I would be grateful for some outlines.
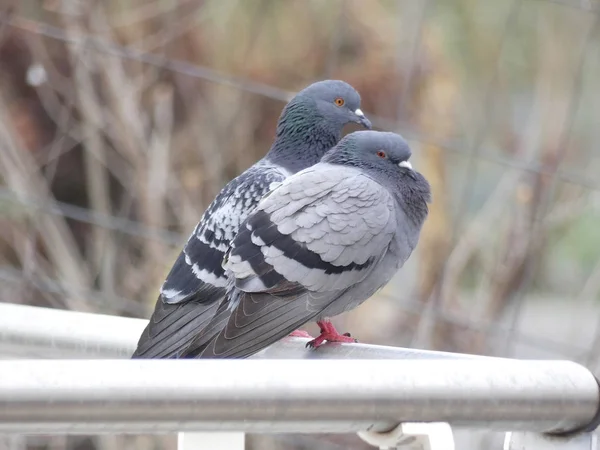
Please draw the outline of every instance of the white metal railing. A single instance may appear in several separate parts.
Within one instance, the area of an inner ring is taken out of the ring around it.
[[[17,357],[57,358],[129,358],[134,351],[140,335],[147,324],[147,320],[61,310],[4,303],[0,303],[0,355],[7,354]],[[307,349],[304,345],[309,339],[297,338],[290,338],[281,341],[252,358],[257,359],[275,359],[279,358],[298,359],[447,359],[466,358],[479,360],[485,357],[462,354],[360,344],[325,345],[314,351]]]
[[[598,406],[598,386],[589,372],[580,365],[565,361],[531,361],[515,362],[464,360],[372,360],[367,363],[353,360],[83,360],[0,360],[0,431],[36,433],[84,433],[128,431],[134,433],[192,431],[299,432],[316,433],[355,432],[366,429],[389,430],[399,422],[447,422],[454,426],[469,426],[501,430],[525,430],[545,432],[563,432],[579,428],[593,420]]]
[[[510,430],[504,449],[593,449],[596,445],[592,434],[584,432],[575,437],[547,438],[538,433],[568,433],[590,427],[597,419],[600,400],[597,379],[584,367],[569,361],[523,361],[355,344],[327,345],[315,351],[304,349],[305,339],[287,338],[249,360],[118,360],[129,357],[146,322],[140,320],[6,304],[0,304],[0,352],[24,357],[113,358],[108,360],[0,360],[0,433],[84,433],[189,432],[180,437],[180,448],[198,448],[199,431],[276,432],[358,432],[364,440],[385,449],[410,444],[412,448],[453,449],[451,426]],[[221,448],[235,448],[224,442],[240,442],[240,434],[222,434]]]

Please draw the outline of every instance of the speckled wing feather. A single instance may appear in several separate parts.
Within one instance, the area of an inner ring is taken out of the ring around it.
[[[228,184],[219,194],[205,212],[164,282],[152,316],[148,325],[139,339],[138,346],[133,356],[137,358],[166,358],[179,357],[182,351],[211,320],[215,314],[220,302],[225,295],[226,278],[222,266],[223,256],[228,249],[231,239],[237,234],[239,226],[267,192],[285,179],[286,174],[284,170],[263,161],[255,165]]]
[[[345,301],[351,301],[353,289],[379,267],[396,232],[397,218],[395,202],[387,190],[357,169],[321,163],[290,177],[264,199],[241,227],[226,260],[226,267],[232,283],[227,304],[223,304],[213,323],[184,352],[187,356],[202,357],[246,357],[273,343],[319,315],[334,302],[344,297]]]

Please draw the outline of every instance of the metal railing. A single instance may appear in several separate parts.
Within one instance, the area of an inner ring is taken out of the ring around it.
[[[0,304],[0,353],[22,357],[63,358],[59,360],[0,360],[0,433],[160,433],[187,432],[180,440],[180,448],[194,448],[200,431],[280,433],[358,432],[367,441],[382,448],[400,446],[407,434],[418,437],[409,441],[424,443],[420,448],[452,448],[452,433],[444,425],[511,431],[504,448],[595,449],[594,437],[590,432],[597,420],[600,398],[597,380],[585,367],[569,361],[525,361],[357,344],[327,345],[315,351],[304,348],[305,339],[287,338],[248,360],[117,360],[129,357],[146,322],[141,320],[7,304]],[[407,422],[439,423],[414,431]],[[552,439],[526,432],[565,434],[570,436]],[[443,434],[445,444],[432,445]],[[221,435],[231,442],[236,433]]]

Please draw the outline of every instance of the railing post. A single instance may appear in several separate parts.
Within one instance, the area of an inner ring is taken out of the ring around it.
[[[177,450],[244,450],[245,446],[245,433],[241,432],[183,432],[178,434]]]
[[[597,437],[591,433],[583,433],[575,436],[567,437],[559,437],[524,431],[525,432],[506,432],[503,450],[598,450],[597,445]]]
[[[436,423],[412,423],[403,423],[389,431],[385,432],[361,431],[357,433],[360,438],[369,444],[374,446],[382,450],[455,450],[452,430],[449,424],[440,422]]]

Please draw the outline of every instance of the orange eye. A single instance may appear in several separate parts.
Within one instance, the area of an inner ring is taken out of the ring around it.
[[[382,158],[386,158],[387,155],[386,154],[384,151],[379,151],[376,153],[378,157]]]
[[[344,105],[345,103],[344,99],[342,98],[336,98],[334,101],[335,104],[340,107]]]

